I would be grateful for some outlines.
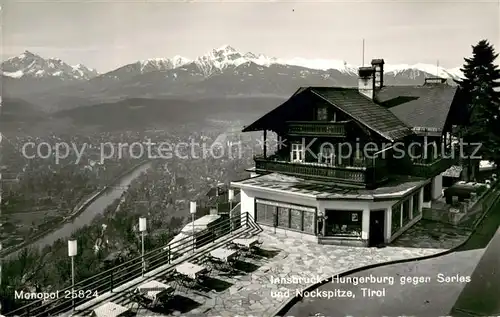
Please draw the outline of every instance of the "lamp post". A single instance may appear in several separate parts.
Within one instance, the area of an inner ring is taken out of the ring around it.
[[[234,191],[233,189],[229,189],[228,192],[228,199],[230,206],[230,211],[232,208],[232,203],[234,199]]]
[[[2,288],[2,271],[3,257],[0,256],[0,291]],[[4,301],[0,300],[0,315],[2,311],[2,302]],[[0,241],[0,255],[2,251],[2,244]],[[2,316],[1,314],[0,316]]]
[[[142,217],[140,217],[139,220],[139,230],[141,233],[141,248],[142,268],[142,275],[143,277],[146,269],[144,255],[144,236],[145,232],[147,229],[147,225],[146,218]]]
[[[2,271],[3,257],[0,257],[0,288],[1,290],[2,282]],[[2,251],[2,244],[0,241],[0,255]],[[0,307],[0,313],[1,311],[1,306]],[[0,304],[1,305],[1,302]]]
[[[68,243],[68,255],[71,259],[71,263],[72,289],[72,309],[74,312],[75,308],[75,299],[74,301],[75,295],[75,288],[74,290],[75,282],[75,275],[74,258],[77,254],[77,241],[75,240],[69,240]]]
[[[232,218],[232,203],[234,199],[234,191],[233,189],[229,189],[228,192],[228,199],[230,207],[229,209],[229,213],[230,229],[230,233],[232,233],[233,229],[233,222],[234,220]]]
[[[192,230],[193,248],[193,254],[195,251],[195,223],[194,225],[196,211],[197,205],[196,206],[196,201],[191,201],[190,204],[190,212],[192,219]]]

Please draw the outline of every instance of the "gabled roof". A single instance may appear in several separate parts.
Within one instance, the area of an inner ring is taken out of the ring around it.
[[[313,93],[319,96],[334,106],[338,108],[359,122],[388,140],[393,141],[397,140],[409,135],[413,134],[409,127],[407,126],[392,113],[383,107],[377,104],[372,100],[359,93],[358,88],[341,88],[320,87],[311,89]]]
[[[261,130],[265,127],[271,125],[276,118],[282,118],[287,111],[286,107],[290,105],[292,99],[301,94],[308,92],[320,98],[326,102],[337,108],[360,123],[389,141],[395,141],[413,133],[410,128],[395,116],[392,112],[359,93],[357,88],[318,87],[317,87],[302,87],[294,93],[291,98],[244,129],[243,132]]]
[[[267,113],[248,126],[245,126],[242,132],[260,131],[265,129],[269,129],[269,127],[273,125],[274,118],[280,118],[287,113],[287,106],[290,104],[292,99],[303,92],[309,89],[309,87],[300,87],[290,98],[280,105]]]
[[[424,85],[422,86],[388,86],[384,87],[377,93],[376,98],[377,102],[386,107],[396,116],[407,125],[411,127],[436,128],[441,130],[444,128],[449,112],[457,91],[457,87],[446,85]]]

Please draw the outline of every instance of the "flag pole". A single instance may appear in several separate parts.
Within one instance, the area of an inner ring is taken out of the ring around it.
[[[363,37],[362,44],[362,67],[364,67],[364,63],[365,49],[365,40]]]

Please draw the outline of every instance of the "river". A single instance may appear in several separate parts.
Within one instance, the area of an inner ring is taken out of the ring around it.
[[[91,203],[77,216],[72,220],[58,227],[53,231],[31,243],[26,247],[35,247],[42,248],[48,245],[51,245],[59,239],[69,238],[73,232],[82,227],[91,223],[96,216],[103,213],[105,209],[123,194],[134,179],[151,167],[151,162],[147,162],[125,175],[108,189],[103,192],[100,196]],[[16,251],[5,256],[7,259],[13,257],[20,251]]]

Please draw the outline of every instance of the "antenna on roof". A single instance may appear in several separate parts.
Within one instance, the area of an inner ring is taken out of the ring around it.
[[[365,47],[365,40],[363,37],[362,44],[362,67],[364,67],[364,63]]]
[[[436,77],[440,77],[439,74],[439,60],[437,60],[437,70]]]

